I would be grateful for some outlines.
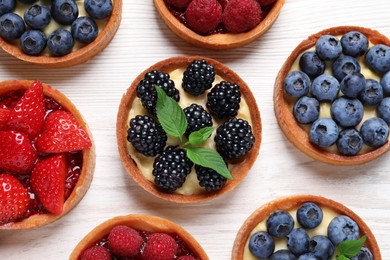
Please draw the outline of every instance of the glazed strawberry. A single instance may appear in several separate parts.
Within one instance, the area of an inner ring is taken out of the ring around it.
[[[12,110],[9,117],[7,125],[10,130],[14,130],[22,132],[27,134],[30,138],[34,138],[41,132],[44,121],[45,111],[43,89],[42,85],[39,81],[35,81],[31,86],[25,93],[21,98],[16,105]]]
[[[83,129],[72,114],[65,111],[59,110],[53,112],[48,115],[45,121],[42,134],[37,138],[36,145],[38,150],[42,152],[49,153],[53,153],[70,152],[88,149],[93,145],[89,137],[87,132]]]
[[[177,246],[176,242],[170,235],[163,233],[154,233],[149,236],[143,251],[142,256],[144,260],[169,260],[173,259],[177,251]]]
[[[1,169],[15,173],[22,174],[28,173],[29,170],[31,170],[38,156],[38,154],[27,135],[15,131],[11,131],[0,131],[0,169]]]
[[[33,190],[40,200],[45,208],[51,213],[60,214],[63,209],[64,199],[65,185],[65,181],[67,170],[67,165],[66,156],[63,154],[58,154],[42,160],[37,163],[32,172],[31,177],[31,185]]]
[[[189,27],[194,31],[200,34],[206,34],[216,29],[222,20],[222,7],[220,3],[216,0],[193,0],[189,5],[185,13],[185,17],[187,21]]]
[[[226,28],[230,32],[235,33],[239,33],[248,31],[252,29],[260,23],[262,10],[259,4],[256,0],[230,0],[226,6],[223,15],[223,22]]]
[[[80,258],[80,260],[110,260],[112,259],[110,254],[108,250],[105,247],[96,245],[84,251]]]
[[[0,174],[0,225],[16,220],[24,215],[28,208],[29,202],[29,196],[26,189],[22,185],[17,178],[7,173],[3,173],[5,174]]]
[[[4,129],[8,121],[9,116],[11,111],[7,109],[0,108],[0,130]]]
[[[137,231],[127,226],[120,225],[113,228],[108,237],[109,248],[114,254],[118,256],[129,257],[135,256],[139,254],[143,242],[142,238]]]

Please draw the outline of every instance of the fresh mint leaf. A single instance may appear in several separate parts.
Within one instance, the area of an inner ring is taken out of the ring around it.
[[[215,128],[216,127],[210,126],[212,127],[205,127],[197,131],[191,133],[188,140],[189,144],[193,145],[197,145],[201,144],[207,140],[211,135]]]
[[[220,155],[215,151],[208,148],[201,148],[189,147],[191,148],[186,148],[186,153],[188,158],[194,163],[201,166],[213,169],[214,171],[228,179],[232,180],[233,178],[231,174],[228,169],[226,164]]]
[[[337,248],[337,250],[339,254],[338,260],[342,260],[351,258],[357,255],[360,251],[362,247],[366,240],[366,236],[364,236],[357,240],[350,240],[344,241],[339,244]],[[346,257],[344,258],[339,258],[341,257]]]
[[[345,255],[340,255],[342,256],[337,256],[337,260],[351,260],[349,258],[344,256]]]

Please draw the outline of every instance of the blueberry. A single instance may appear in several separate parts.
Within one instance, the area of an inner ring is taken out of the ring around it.
[[[314,97],[319,101],[328,101],[332,102],[337,96],[339,92],[340,88],[340,85],[337,79],[330,75],[324,74],[323,74],[314,79],[311,86],[311,91]]]
[[[329,238],[325,236],[319,235],[312,237],[309,243],[309,251],[315,256],[322,260],[326,260],[330,259],[333,255],[335,250],[334,246]]]
[[[112,5],[112,1],[110,0],[85,0],[84,2],[84,6],[86,11],[92,18],[97,19],[103,19],[109,16],[112,12],[113,7]]]
[[[333,62],[332,69],[333,75],[341,82],[345,76],[351,73],[356,72],[360,72],[361,67],[358,61],[358,60],[353,57],[344,55],[342,55],[337,59]]]
[[[46,27],[50,22],[51,20],[51,16],[49,8],[44,5],[36,4],[31,6],[25,11],[24,15],[24,19],[27,25],[34,29],[42,29]]]
[[[270,260],[296,260],[297,258],[288,250],[279,250],[272,254],[272,257],[271,255]]]
[[[18,39],[24,33],[25,29],[25,25],[23,19],[18,15],[14,13],[7,13],[0,17],[0,36],[5,40],[10,41]]]
[[[360,132],[363,138],[364,143],[369,146],[372,147],[376,148],[381,146],[385,144],[387,141],[389,134],[389,130],[388,126],[384,120],[380,118],[375,117],[367,120],[363,123],[361,127]]]
[[[305,253],[308,252],[309,242],[309,237],[307,233],[304,229],[300,228],[296,228],[291,231],[287,236],[288,240],[287,245],[290,251],[295,255],[300,255]]]
[[[358,72],[354,72],[345,76],[341,82],[340,87],[342,93],[346,96],[352,98],[356,98],[360,92],[364,90],[366,85],[366,80],[363,74],[362,74]]]
[[[350,259],[351,260],[373,260],[373,256],[370,250],[366,247],[362,247],[359,253],[355,256]]]
[[[94,20],[89,17],[79,17],[74,21],[72,25],[71,30],[72,35],[75,40],[86,44],[90,43],[96,39],[98,34],[98,27]]]
[[[16,4],[16,0],[1,0],[0,3],[0,16],[2,16],[4,14],[12,12],[15,8]]]
[[[287,236],[293,229],[294,225],[294,221],[292,217],[289,213],[285,211],[279,210],[280,211],[276,211],[269,216],[267,220],[267,230],[269,234],[275,237],[279,238]]]
[[[349,129],[345,129],[341,131],[338,139],[336,143],[339,152],[344,155],[355,155],[359,153],[363,146],[363,139],[359,132],[355,129],[351,128]]]
[[[295,103],[293,110],[294,116],[299,123],[304,124],[308,124],[313,122],[318,119],[320,110],[320,106],[318,101],[314,98],[303,96]]]
[[[299,61],[299,65],[301,70],[309,76],[309,77],[314,78],[324,73],[325,69],[325,62],[319,58],[319,56],[314,52],[305,52],[301,57]]]
[[[364,107],[362,103],[358,99],[354,99],[345,97],[340,97],[333,102],[331,106],[331,115],[333,119],[339,126],[344,127],[353,127],[359,124],[363,118],[364,112]]]
[[[299,256],[298,260],[320,260],[320,258],[316,256],[312,253],[307,253],[305,254],[304,254],[300,256]]]
[[[384,120],[389,126],[390,124],[390,97],[386,97],[388,98],[384,98],[378,106],[377,108],[377,112],[378,116]]]
[[[342,36],[341,40],[341,44],[343,49],[343,54],[355,57],[363,55],[368,49],[369,42],[368,41],[367,37],[363,34],[359,32],[355,31],[350,31]]]
[[[47,40],[46,36],[42,31],[38,30],[29,30],[22,34],[22,35],[20,39],[20,45],[23,52],[29,55],[34,55],[34,56],[38,55],[45,49]]]
[[[321,208],[316,204],[312,202],[307,202],[298,208],[297,213],[297,219],[301,226],[307,229],[312,229],[320,225],[322,221],[323,217],[323,213]]]
[[[17,0],[20,2],[26,4],[32,4],[38,1],[39,0]]]
[[[327,233],[330,240],[332,241],[333,245],[337,246],[340,243],[347,240],[357,240],[359,237],[359,228],[356,222],[347,216],[343,215],[341,215],[332,219],[328,226],[328,230]]]
[[[339,132],[337,124],[331,119],[329,118],[320,118],[314,122],[310,130],[310,141],[315,144],[321,147],[328,147],[334,144],[336,141],[338,137]]]
[[[79,14],[78,7],[75,1],[73,0],[54,0],[52,1],[51,10],[51,14],[54,20],[61,24],[62,25],[70,25],[75,21]]]
[[[51,33],[48,38],[47,45],[47,46],[50,52],[55,56],[63,56],[71,52],[73,48],[74,44],[74,40],[70,32],[64,29],[58,29]]]
[[[380,85],[382,86],[384,94],[386,95],[390,95],[390,71],[383,75],[383,76],[380,81]]]
[[[340,42],[338,38],[330,35],[324,35],[319,38],[316,43],[316,52],[321,59],[324,60],[328,61],[332,61],[336,59],[341,55],[342,51],[342,47]]]
[[[383,74],[389,71],[390,71],[390,47],[382,44],[377,44],[379,45],[375,45],[369,49],[365,57],[365,60],[368,66],[374,71],[380,74]]]
[[[366,82],[364,90],[359,93],[359,98],[365,106],[366,105],[376,105],[380,103],[382,101],[383,97],[383,89],[379,82],[373,79],[367,79]]]
[[[305,95],[309,92],[310,84],[310,79],[307,74],[304,73],[300,71],[293,71],[287,75],[284,81],[284,88],[287,94],[293,97],[297,98],[301,97]]]
[[[251,236],[249,243],[249,249],[252,254],[257,257],[262,259],[265,258],[269,258],[272,254],[274,251],[275,247],[275,243],[272,237],[266,232],[257,232]]]

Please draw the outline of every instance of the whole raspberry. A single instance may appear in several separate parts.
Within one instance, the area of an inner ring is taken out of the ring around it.
[[[143,251],[142,256],[144,260],[171,260],[174,258],[177,251],[177,246],[176,242],[170,235],[163,233],[152,233],[149,237],[146,243]]]
[[[179,260],[197,260],[192,256],[188,255],[186,256],[182,256],[176,259]]]
[[[185,8],[189,5],[192,0],[166,0],[166,2],[167,4],[175,7],[184,9]]]
[[[118,256],[128,257],[137,256],[140,251],[143,242],[142,238],[137,231],[127,226],[120,225],[113,228],[108,237],[108,244],[111,252]]]
[[[222,8],[220,3],[216,0],[193,0],[189,5],[185,13],[185,17],[187,21],[189,27],[194,31],[200,34],[206,34],[214,30],[218,27],[222,20]]]
[[[112,259],[110,254],[108,250],[105,247],[96,245],[89,248],[83,252],[80,258],[82,260],[97,260],[95,259],[104,260],[110,260]]]
[[[268,6],[276,2],[276,0],[257,0],[257,1],[260,5],[261,6]]]
[[[234,33],[240,33],[248,31],[252,29],[260,23],[262,10],[259,4],[256,0],[230,0],[227,5],[223,13],[223,23],[228,31]]]

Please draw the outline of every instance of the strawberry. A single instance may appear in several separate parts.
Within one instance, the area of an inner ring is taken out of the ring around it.
[[[26,189],[22,185],[17,178],[8,173],[0,174],[0,225],[14,221],[23,216],[27,210],[29,205],[29,196]]]
[[[110,260],[112,259],[110,254],[108,250],[105,247],[96,245],[85,250],[82,254],[80,258],[80,260]]]
[[[12,109],[7,123],[8,129],[22,132],[28,135],[32,139],[38,135],[41,132],[44,121],[45,114],[45,110],[43,90],[42,84],[38,81],[35,81],[31,86],[25,93],[17,103],[15,107]]]
[[[89,137],[87,132],[83,129],[72,114],[68,112],[62,110],[58,110],[51,113],[46,118],[42,134],[37,138],[36,145],[38,150],[42,152],[49,153],[54,153],[69,152],[87,149],[91,147],[92,143]]]
[[[15,131],[11,131],[0,131],[0,167],[4,170],[9,171],[15,173],[24,174],[31,170],[38,156],[38,154],[27,135]]]
[[[33,190],[40,200],[45,208],[52,213],[59,214],[63,211],[64,198],[65,186],[65,182],[67,171],[67,165],[66,156],[63,154],[57,154],[50,157],[44,159],[40,161],[38,161],[31,174],[31,185]]]
[[[170,260],[174,258],[177,251],[177,246],[176,242],[170,235],[163,233],[154,233],[149,236],[149,237],[144,248],[144,251],[142,252],[142,256],[144,260]]]
[[[142,238],[137,231],[129,227],[122,225],[120,225],[113,228],[110,233],[108,237],[109,247],[111,252],[118,256],[129,257],[137,256],[140,251],[141,247],[143,243],[143,239]]]
[[[0,129],[4,129],[7,124],[9,116],[11,111],[7,109],[0,108]]]

